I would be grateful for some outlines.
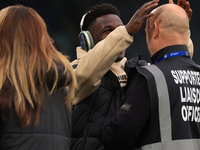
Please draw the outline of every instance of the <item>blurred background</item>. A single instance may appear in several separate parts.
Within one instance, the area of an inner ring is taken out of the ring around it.
[[[138,8],[149,0],[6,0],[0,2],[0,9],[8,6],[9,5],[20,4],[31,7],[37,11],[43,18],[47,25],[47,29],[50,35],[54,40],[54,44],[59,51],[66,55],[70,56],[70,62],[76,58],[76,47],[79,46],[78,35],[80,31],[80,26],[79,26],[81,18],[86,11],[96,4],[106,3],[110,3],[117,7],[121,14],[121,18],[124,24],[127,24],[129,20]],[[194,46],[194,53],[193,60],[198,64],[200,64],[200,30],[200,10],[199,12],[200,4],[200,0],[188,0],[190,4],[193,11],[193,15],[190,22],[191,36]],[[127,49],[126,53],[126,57],[129,59],[137,55],[141,55],[142,59],[144,59],[150,62],[150,55],[147,49],[145,38],[145,22],[139,32],[134,35],[134,41],[132,45]],[[160,0],[159,5],[163,4],[168,3],[168,0]],[[174,0],[174,3],[177,3],[178,0]]]

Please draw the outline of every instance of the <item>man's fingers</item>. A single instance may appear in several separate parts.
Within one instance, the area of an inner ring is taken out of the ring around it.
[[[158,6],[158,1],[160,0],[156,0],[152,1],[151,3],[149,3],[146,5],[145,6],[141,12],[140,11],[141,16],[145,16],[147,13],[157,6]]]
[[[190,7],[190,3],[188,1],[184,0],[178,0],[177,5],[183,8],[186,12],[188,16],[189,20],[190,20],[192,15],[192,11]]]
[[[173,0],[169,0],[169,4],[174,4]]]
[[[154,15],[154,13],[147,14],[147,13],[158,5],[159,0],[153,0],[151,1],[146,3],[141,6],[135,13],[128,23],[125,27],[126,27],[128,33],[131,35],[136,34],[134,33],[138,32],[145,20]]]
[[[182,8],[185,9],[186,7],[186,0],[182,0]]]
[[[153,0],[151,1],[146,3],[141,6],[138,10],[140,12],[144,12],[142,13],[143,15],[148,13],[150,10],[158,5],[159,0]]]
[[[187,0],[185,3],[185,6],[181,8],[185,9],[186,12],[190,21],[191,18],[192,16],[192,9],[190,8],[190,4]]]
[[[186,2],[186,10],[189,10],[190,8],[190,3],[188,2]]]
[[[180,6],[182,5],[182,0],[178,0],[177,5]]]
[[[155,13],[151,13],[146,15],[145,15],[143,19],[144,21],[153,16],[154,14]]]
[[[186,2],[186,9],[185,9],[188,16],[189,20],[191,20],[192,14],[192,9],[190,7],[190,3],[188,2]]]
[[[156,3],[152,5],[147,7],[145,11],[144,12],[145,14],[143,16],[142,21],[145,21],[146,20],[155,14],[155,13],[152,12],[148,14],[147,13],[158,5],[158,3]]]

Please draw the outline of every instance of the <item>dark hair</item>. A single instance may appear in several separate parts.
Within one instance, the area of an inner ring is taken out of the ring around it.
[[[108,14],[114,14],[120,17],[120,13],[118,9],[114,6],[112,4],[106,3],[101,3],[103,4],[98,5],[100,4],[96,4],[95,6],[91,7],[90,11],[85,12],[87,13],[87,14],[84,20],[83,26],[82,28],[83,30],[87,30],[89,25],[97,18],[100,16]]]

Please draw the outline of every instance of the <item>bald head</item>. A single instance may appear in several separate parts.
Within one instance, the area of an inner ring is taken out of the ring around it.
[[[177,5],[173,4],[166,4],[159,7],[158,7],[152,11],[153,13],[154,11],[155,15],[148,19],[147,22],[146,26],[147,42],[148,48],[152,50],[151,55],[157,51],[158,50],[163,48],[167,46],[180,44],[187,45],[187,41],[189,25],[189,20],[187,15],[184,9]]]
[[[157,23],[160,27],[161,28],[172,31],[177,32],[181,34],[188,32],[189,26],[189,20],[187,15],[184,9],[183,10],[180,6],[173,4],[165,4],[155,9],[154,11],[156,14],[152,19],[155,21],[153,22],[157,22]]]

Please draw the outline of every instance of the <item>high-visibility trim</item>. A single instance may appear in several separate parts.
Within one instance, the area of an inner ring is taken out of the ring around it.
[[[200,139],[190,139],[176,140],[172,140],[171,118],[170,107],[169,93],[168,90],[167,85],[164,74],[162,72],[158,67],[154,65],[149,65],[151,66],[142,66],[145,68],[150,72],[151,72],[155,79],[156,85],[157,86],[159,114],[160,129],[161,137],[161,142],[157,143],[155,143],[143,146],[140,150],[200,150]]]
[[[159,119],[160,125],[161,141],[164,142],[172,141],[171,124],[171,120],[170,105],[169,94],[166,81],[164,75],[158,67],[154,65],[149,65],[151,66],[144,66],[146,69],[152,73],[155,79],[156,84],[157,88],[158,97],[159,103],[158,101],[159,107]]]
[[[166,142],[158,143],[151,144],[143,146],[141,149],[142,150],[199,150],[200,148],[200,139],[188,139],[186,140],[175,140]]]

